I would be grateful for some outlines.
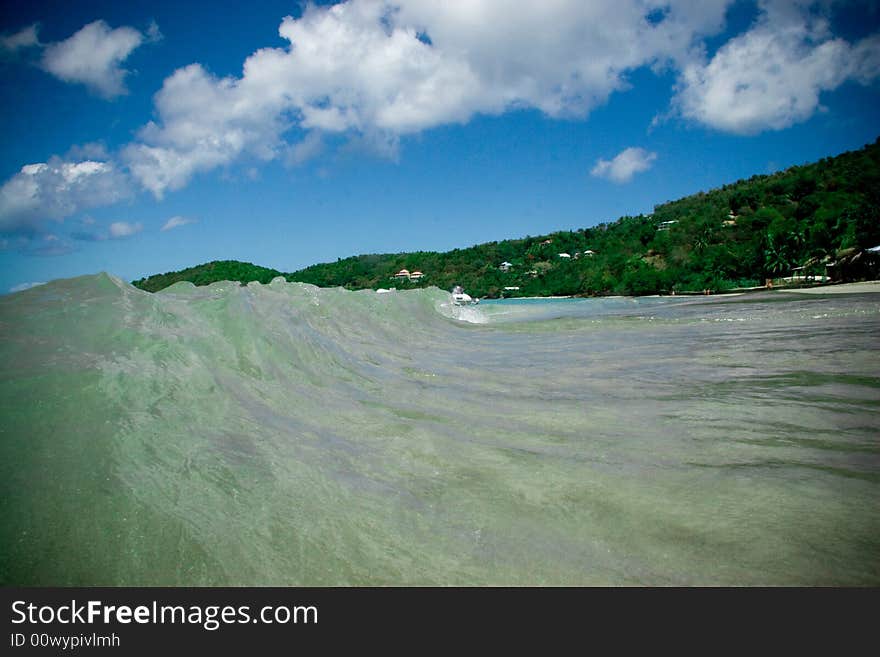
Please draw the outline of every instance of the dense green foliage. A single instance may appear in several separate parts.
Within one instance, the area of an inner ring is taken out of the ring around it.
[[[719,289],[762,284],[768,278],[787,276],[794,267],[805,267],[808,273],[823,274],[826,266],[858,250],[880,245],[880,139],[863,149],[769,175],[758,176],[657,206],[653,215],[626,217],[590,228],[483,244],[444,253],[424,252],[357,256],[317,265],[286,275],[287,280],[350,288],[421,287],[432,285],[447,289],[458,283],[474,296],[520,296],[630,294]],[[243,263],[215,263],[134,282],[141,288],[155,290],[180,279],[202,284],[223,278],[268,281],[279,273]],[[403,268],[426,273],[418,282],[393,277]],[[508,271],[501,271],[502,262],[512,263]],[[224,273],[238,265],[233,276]]]
[[[156,292],[177,282],[188,281],[198,285],[207,285],[214,282],[227,280],[245,283],[252,281],[267,283],[277,276],[283,276],[282,272],[248,263],[228,260],[226,261],[215,261],[189,268],[179,271],[153,275],[149,277],[133,281],[133,285],[147,291]]]

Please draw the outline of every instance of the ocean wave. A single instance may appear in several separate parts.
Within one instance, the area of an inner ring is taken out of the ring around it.
[[[435,288],[384,293],[327,289],[277,279],[268,285],[222,282],[203,287],[181,282],[153,295],[106,274],[53,282],[0,298],[0,405],[4,410],[0,451],[0,584],[91,585],[336,585],[340,584],[877,583],[878,408],[879,366],[875,344],[878,304],[858,295],[735,302],[655,299],[558,300],[452,306],[449,293]],[[831,569],[825,556],[832,548],[840,557]]]

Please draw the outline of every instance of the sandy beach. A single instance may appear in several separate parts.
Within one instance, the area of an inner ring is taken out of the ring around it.
[[[788,289],[780,291],[804,294],[843,294],[866,293],[880,293],[880,281],[866,281],[864,282],[850,283],[812,288]]]

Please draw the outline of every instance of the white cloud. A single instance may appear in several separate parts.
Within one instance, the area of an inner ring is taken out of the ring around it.
[[[148,42],[153,43],[160,41],[165,37],[160,30],[158,25],[155,20],[151,20],[148,26],[146,33],[146,38]]]
[[[9,290],[10,293],[14,293],[19,292],[33,288],[45,284],[45,282],[25,282],[12,287]]]
[[[43,54],[42,66],[45,70],[66,82],[82,83],[98,94],[106,98],[112,98],[127,93],[124,82],[127,71],[120,66],[133,50],[142,44],[145,36],[130,26],[113,29],[101,19],[86,25],[66,40],[48,45]]]
[[[644,66],[679,72],[674,109],[678,115],[724,130],[746,134],[807,119],[819,106],[820,93],[850,79],[868,84],[880,74],[880,34],[852,44],[832,36],[828,23],[817,14],[813,0],[761,0],[759,17],[748,31],[725,44],[707,60],[704,39],[721,32],[731,0],[551,0],[511,4],[508,0],[471,0],[446,4],[430,0],[349,0],[330,6],[308,5],[300,18],[284,17],[278,30],[286,46],[258,49],[244,61],[241,76],[218,77],[195,63],[172,72],[155,96],[155,116],[117,156],[137,183],[156,197],[185,186],[196,175],[243,161],[245,167],[279,158],[293,167],[315,156],[328,144],[346,140],[350,146],[396,159],[402,137],[438,126],[466,122],[477,114],[492,115],[529,108],[553,117],[582,118],[616,92],[627,90],[629,73]],[[143,34],[129,27],[111,30],[105,22],[96,20],[65,41],[47,47],[43,64],[62,78],[82,82],[108,97],[124,93],[124,60],[144,41],[162,38],[154,24]],[[593,173],[621,182],[650,166],[654,154],[629,148],[611,161],[598,161]],[[53,186],[47,183],[38,206],[42,217],[60,217],[89,204],[59,188],[60,200],[51,200]],[[0,226],[33,227],[35,219],[13,207],[15,198],[33,198],[24,191],[0,202]],[[3,187],[28,181],[18,173]],[[88,160],[110,163],[110,159],[94,156]]]
[[[708,62],[694,62],[683,69],[675,104],[681,115],[724,131],[741,134],[754,134],[766,130],[778,130],[809,119],[820,107],[820,93],[834,89],[850,79],[866,84],[880,75],[880,35],[873,35],[854,44],[832,37],[826,19],[809,13],[808,3],[776,2],[765,1],[758,19],[751,29],[723,45]]]
[[[625,149],[611,160],[599,159],[591,171],[591,175],[610,180],[617,183],[625,183],[630,181],[635,174],[648,170],[657,157],[656,153],[647,151],[641,148],[631,147]]]
[[[301,165],[320,154],[324,148],[324,144],[320,132],[316,131],[312,131],[307,134],[303,140],[290,146],[287,150],[285,157],[285,165],[294,167]]]
[[[721,31],[728,2],[723,0],[666,2],[629,0],[584,2],[580,0],[561,0],[517,4],[515,12],[506,0],[482,0],[464,3],[438,3],[432,0],[408,0],[400,5],[401,20],[426,34],[447,60],[463,59],[465,65],[477,78],[479,91],[466,97],[463,104],[471,111],[504,111],[513,107],[536,107],[551,116],[583,116],[615,91],[627,88],[626,72],[642,66],[686,58],[700,36]],[[665,11],[662,20],[654,22],[647,20],[657,10]]]
[[[20,240],[21,247],[19,253],[32,256],[49,257],[53,257],[66,255],[75,251],[76,247],[67,240],[60,239],[57,235],[51,234],[46,234],[42,236],[37,236],[33,238]]]
[[[197,63],[178,70],[165,81],[161,90],[156,95],[155,104],[163,125],[150,122],[138,133],[142,142],[130,144],[122,153],[132,173],[142,186],[161,198],[166,190],[183,188],[194,174],[225,165],[247,152],[261,160],[272,159],[281,143],[280,135],[292,122],[281,114],[284,108],[283,97],[267,97],[243,88],[242,81],[234,78],[219,79],[209,74]]]
[[[685,61],[702,36],[721,30],[728,0],[683,0],[668,8],[661,0],[556,0],[538,3],[518,3],[515,11],[504,0],[472,0],[460,3],[439,3],[427,0],[353,0],[328,7],[308,6],[300,19],[284,18],[278,32],[288,43],[288,47],[259,49],[244,62],[242,77],[217,78],[196,63],[178,70],[166,80],[156,97],[157,121],[147,124],[123,154],[135,178],[157,197],[185,185],[197,173],[224,166],[245,155],[266,161],[284,154],[293,165],[310,155],[322,133],[342,133],[379,152],[394,158],[400,136],[451,123],[464,123],[477,113],[498,114],[516,108],[535,108],[549,115],[583,117],[615,91],[627,88],[626,73],[641,66]],[[306,141],[292,147],[282,137],[292,126],[311,132]],[[664,11],[661,21],[647,19],[657,9]]]
[[[74,145],[64,154],[63,159],[68,160],[94,160],[105,161],[112,158],[105,144],[101,142],[90,142],[84,144]]]
[[[144,226],[140,223],[132,223],[121,221],[111,223],[109,227],[109,239],[124,239],[132,236],[142,231]]]
[[[4,50],[11,52],[17,52],[19,49],[32,47],[41,45],[38,38],[38,24],[35,23],[13,34],[0,36],[0,46]]]
[[[880,34],[874,34],[855,43],[849,50],[849,61],[846,69],[847,77],[863,85],[869,84],[880,77]]]
[[[47,162],[26,165],[0,187],[0,233],[29,235],[44,232],[47,220],[60,221],[80,210],[115,203],[130,195],[131,191],[127,177],[110,161],[83,160],[75,161],[54,157]]]
[[[161,228],[160,230],[164,232],[175,228],[190,224],[196,223],[198,221],[193,218],[189,218],[181,216],[174,216],[169,219]]]

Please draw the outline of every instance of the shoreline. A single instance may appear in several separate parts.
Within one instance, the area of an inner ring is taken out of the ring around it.
[[[486,297],[480,300],[493,301],[527,300],[560,299],[565,299],[580,298],[575,295],[563,295],[561,296],[530,296],[508,297],[504,297],[492,298]],[[597,298],[606,298],[604,297],[594,297]],[[594,298],[592,297],[583,297],[586,298]]]
[[[805,288],[792,288],[778,290],[782,292],[789,292],[801,294],[845,294],[868,293],[880,293],[880,280],[864,281],[848,283],[842,283]]]
[[[843,283],[829,283],[806,287],[794,287],[782,286],[770,288],[763,286],[758,286],[750,288],[734,288],[727,291],[718,291],[707,294],[699,292],[682,292],[675,294],[659,294],[634,296],[628,297],[624,295],[586,296],[575,295],[553,296],[534,296],[483,298],[482,301],[547,300],[582,299],[647,298],[659,298],[688,297],[703,298],[740,296],[752,293],[768,292],[775,293],[818,294],[843,294],[880,293],[880,280]]]

